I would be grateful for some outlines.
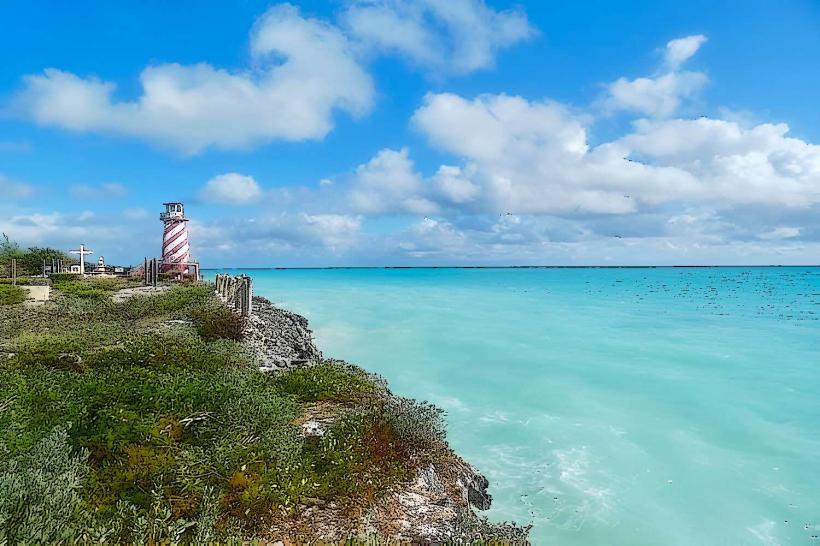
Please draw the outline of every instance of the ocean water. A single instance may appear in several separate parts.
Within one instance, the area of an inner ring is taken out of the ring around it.
[[[433,402],[446,410],[451,446],[488,476],[494,501],[488,517],[533,524],[533,544],[587,545],[591,544],[666,545],[820,544],[820,268],[720,268],[594,269],[406,269],[250,270],[256,293],[309,318],[323,353],[355,362],[386,377],[395,393]]]

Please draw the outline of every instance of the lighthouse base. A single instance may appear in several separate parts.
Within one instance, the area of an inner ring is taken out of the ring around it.
[[[160,273],[174,280],[200,280],[200,265],[196,262],[184,262],[168,263],[162,262],[159,267]]]

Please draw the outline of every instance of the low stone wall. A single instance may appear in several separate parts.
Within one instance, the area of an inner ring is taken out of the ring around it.
[[[220,299],[242,316],[249,317],[252,313],[252,301],[253,297],[251,277],[244,275],[236,276],[217,274],[215,280],[216,292]]]

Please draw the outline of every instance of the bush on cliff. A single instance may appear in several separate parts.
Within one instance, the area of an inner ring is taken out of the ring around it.
[[[197,331],[202,338],[207,341],[212,341],[218,339],[228,339],[239,341],[242,339],[245,326],[245,319],[222,305],[210,305],[198,307],[191,312],[191,317]]]
[[[276,384],[283,393],[292,395],[302,402],[314,402],[328,400],[332,400],[340,402],[354,402],[381,391],[380,386],[375,383],[374,378],[363,370],[340,362],[327,361],[317,365],[295,369],[277,378]]]

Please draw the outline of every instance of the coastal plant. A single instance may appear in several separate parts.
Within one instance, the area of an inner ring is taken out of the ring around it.
[[[27,299],[28,295],[26,291],[18,286],[5,284],[0,284],[0,305],[10,305],[22,303]]]
[[[425,401],[421,402],[412,399],[399,397],[393,397],[373,409],[377,414],[392,430],[395,437],[398,442],[418,452],[430,450],[444,443],[446,436],[445,414],[443,410]]]
[[[52,368],[78,371],[82,370],[82,359],[79,355],[81,348],[80,343],[73,337],[47,334],[24,334],[14,339],[10,344],[10,348],[13,353],[12,363],[21,366],[41,366]]]
[[[208,286],[203,284],[187,285],[176,284],[165,292],[150,294],[142,294],[136,295],[123,302],[112,304],[112,313],[129,320],[133,320],[170,315],[179,318],[190,318],[191,311],[211,301],[215,300],[215,296]]]
[[[86,299],[102,299],[109,296],[109,291],[96,287],[94,283],[80,280],[74,281],[66,281],[53,284],[54,288],[60,291],[63,295]]]
[[[113,292],[121,289],[139,285],[139,283],[131,279],[114,277],[79,278],[73,274],[55,274],[50,277],[53,287],[58,290],[64,295],[78,298],[99,300],[108,298]]]
[[[49,279],[40,277],[17,277],[13,279],[11,278],[0,278],[0,285],[15,284],[18,286],[40,286],[49,285]]]
[[[80,275],[77,273],[51,273],[48,277],[52,285],[56,285],[71,281],[75,281],[80,279]]]
[[[277,378],[276,383],[282,393],[292,395],[302,402],[313,402],[329,400],[340,402],[353,402],[381,392],[380,388],[375,377],[360,369],[340,361],[327,360],[319,364],[295,369]]]
[[[89,471],[86,451],[72,449],[68,442],[68,436],[65,428],[56,428],[27,452],[0,462],[0,544],[14,544],[49,543],[68,540],[76,536],[77,526],[82,510],[81,485]]]
[[[218,339],[228,339],[239,341],[243,338],[243,333],[246,321],[242,316],[238,315],[223,305],[202,305],[192,310],[190,314],[195,327],[201,338],[207,341],[212,341]]]
[[[33,454],[58,430],[62,430],[65,454],[84,457],[78,486],[63,507],[49,504],[42,510],[56,510],[54,521],[63,521],[62,507],[83,511],[69,528],[73,540],[110,543],[159,541],[200,543],[237,537],[261,537],[274,521],[286,520],[305,506],[333,502],[351,509],[377,500],[395,485],[414,476],[417,468],[444,441],[441,414],[431,406],[392,400],[380,379],[346,363],[333,361],[272,375],[260,372],[241,343],[219,336],[204,335],[195,325],[198,310],[219,308],[211,287],[195,283],[119,302],[64,295],[44,306],[24,310],[11,305],[0,309],[0,354],[0,384],[0,467]],[[333,409],[333,418],[322,437],[304,437],[298,422],[317,405]],[[168,325],[170,319],[184,323]]]

